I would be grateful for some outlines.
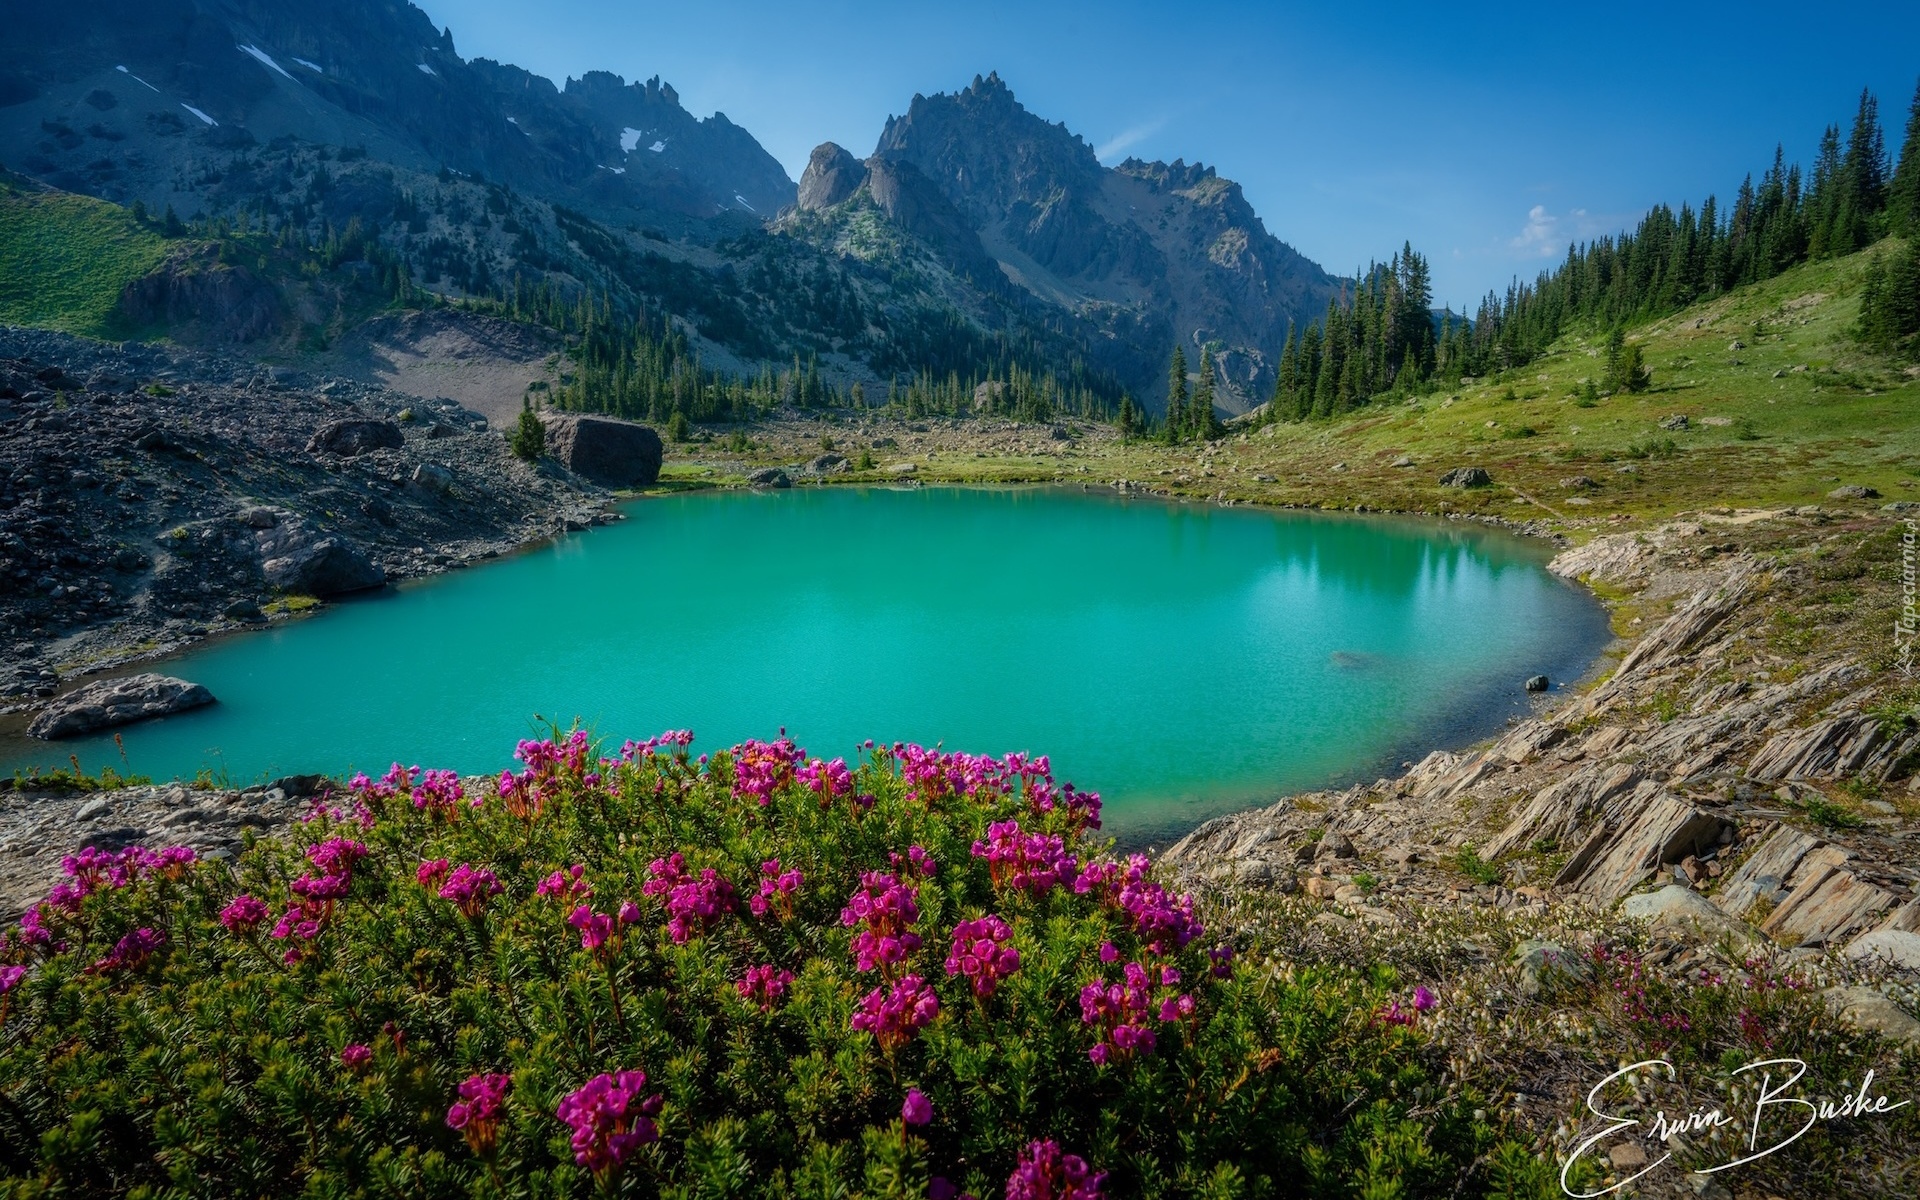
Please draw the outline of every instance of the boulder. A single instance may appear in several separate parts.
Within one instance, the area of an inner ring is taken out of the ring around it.
[[[398,424],[382,419],[350,418],[329,422],[314,433],[306,446],[310,453],[327,453],[345,457],[354,457],[379,449],[397,449],[404,445],[404,436]]]
[[[1687,933],[1711,941],[1728,934],[1739,944],[1745,945],[1756,940],[1755,932],[1742,921],[1729,915],[1699,893],[1677,884],[1670,884],[1655,891],[1627,897],[1620,910],[1625,917],[1648,920],[1657,928],[1678,933]]]
[[[1525,690],[1529,692],[1546,692],[1550,687],[1550,678],[1544,674],[1537,674],[1526,679],[1524,685]]]
[[[1879,498],[1880,494],[1874,489],[1867,486],[1854,484],[1840,486],[1827,493],[1828,499],[1847,500],[1865,500]]]
[[[814,475],[824,475],[845,473],[851,469],[849,461],[843,456],[836,454],[826,454],[815,458],[807,464],[807,471]]]
[[[1551,992],[1559,987],[1584,981],[1590,973],[1589,963],[1583,956],[1559,943],[1538,939],[1531,939],[1517,944],[1512,956],[1521,973],[1520,987],[1523,994],[1532,997]]]
[[[785,472],[778,468],[763,468],[748,474],[747,479],[751,486],[778,489],[792,487],[791,480]]]
[[[1920,971],[1920,933],[1902,930],[1882,928],[1863,935],[1851,942],[1844,950],[1847,957],[1859,959],[1884,959],[1895,965],[1906,969]]]
[[[1439,486],[1467,489],[1489,486],[1492,482],[1490,475],[1483,467],[1461,467],[1450,470],[1440,477]]]
[[[412,484],[424,490],[443,495],[452,491],[454,483],[454,473],[444,466],[430,463],[423,463],[416,467],[411,477]]]
[[[1829,988],[1822,994],[1830,1009],[1859,1029],[1879,1033],[1892,1040],[1920,1046],[1920,1022],[1875,988],[1863,986]]]
[[[204,686],[153,672],[119,679],[93,682],[53,702],[34,719],[27,729],[30,736],[47,740],[69,737],[212,704],[215,698]]]
[[[1329,831],[1316,843],[1315,858],[1353,858],[1356,853],[1354,845],[1349,838],[1337,831]]]
[[[658,481],[664,450],[660,437],[648,426],[609,417],[543,412],[539,415],[545,427],[545,448],[548,455],[578,475],[607,487],[634,488],[650,486]]]
[[[1687,431],[1690,427],[1690,420],[1686,414],[1674,414],[1660,420],[1658,424],[1659,428],[1669,431]]]
[[[884,469],[886,474],[901,476],[912,475],[917,472],[917,464],[910,462],[904,462],[890,465]]]
[[[262,577],[267,586],[280,592],[321,597],[380,587],[386,582],[384,572],[350,541],[337,535],[321,535],[296,519],[254,532],[260,556]]]

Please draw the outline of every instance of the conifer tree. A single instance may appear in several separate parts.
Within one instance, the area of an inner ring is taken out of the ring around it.
[[[1167,436],[1170,441],[1179,441],[1185,426],[1188,391],[1187,365],[1183,347],[1176,343],[1171,359],[1169,370],[1167,412]]]
[[[1920,84],[1917,84],[1907,123],[1898,165],[1890,181],[1888,206],[1891,231],[1909,238],[1920,237]]]
[[[1188,435],[1195,440],[1208,440],[1214,435],[1216,420],[1214,411],[1215,391],[1215,365],[1209,346],[1203,346],[1199,369],[1199,376],[1188,415]]]
[[[543,455],[545,440],[544,426],[531,406],[531,397],[523,396],[523,408],[509,442],[510,450],[518,457],[527,461],[535,461]]]

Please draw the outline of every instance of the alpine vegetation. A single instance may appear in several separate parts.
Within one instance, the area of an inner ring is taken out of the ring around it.
[[[191,850],[83,851],[0,946],[0,1168],[10,1195],[692,1195],[1065,1197],[1397,1193],[1469,1181],[1490,1158],[1519,1161],[1483,1122],[1447,1102],[1412,1116],[1413,1095],[1430,1095],[1416,1016],[1434,1002],[1342,976],[1236,960],[1231,938],[1205,927],[1192,897],[1167,891],[1143,857],[1113,858],[1098,839],[1100,797],[1054,780],[1046,757],[977,757],[908,745],[873,748],[858,765],[812,758],[786,737],[692,757],[690,732],[670,732],[607,754],[580,731],[519,744],[520,769],[489,780],[403,766],[321,798],[290,837],[257,839],[230,861],[197,860]]]

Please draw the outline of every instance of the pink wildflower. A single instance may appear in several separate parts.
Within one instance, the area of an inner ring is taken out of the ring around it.
[[[646,1075],[638,1070],[598,1075],[559,1102],[555,1115],[572,1129],[571,1145],[577,1162],[603,1179],[627,1161],[640,1147],[659,1139],[655,1120],[664,1103],[662,1095],[640,1096],[646,1085]]]
[[[991,912],[976,920],[960,922],[953,931],[952,948],[944,966],[950,976],[965,976],[970,980],[976,996],[984,1000],[994,994],[1001,980],[1019,969],[1021,960],[1018,949],[1008,944],[1012,931],[1006,921]]]
[[[742,999],[758,1004],[762,1012],[770,1012],[776,1001],[785,995],[793,979],[792,973],[767,964],[750,967],[743,978],[736,983],[736,990]]]
[[[583,880],[585,864],[575,864],[565,871],[555,870],[536,887],[536,896],[562,900],[573,898],[585,899],[593,895],[593,888]]]
[[[921,938],[909,928],[918,918],[917,889],[903,883],[889,872],[864,872],[861,877],[861,889],[851,896],[841,914],[841,925],[850,928],[864,926],[852,938],[850,946],[859,971],[879,970],[890,976],[893,968],[921,947]]]
[[[1092,1172],[1087,1163],[1078,1156],[1063,1154],[1057,1143],[1050,1140],[1033,1142],[1022,1153],[1018,1164],[1008,1181],[1005,1200],[1101,1200],[1105,1172]]]
[[[973,857],[987,859],[991,878],[996,887],[1028,891],[1038,896],[1058,885],[1073,885],[1077,872],[1077,860],[1066,852],[1063,838],[1056,834],[1023,834],[1016,820],[989,824],[987,841],[974,841],[971,851]]]
[[[433,889],[446,877],[451,865],[447,858],[422,861],[416,872],[417,881],[421,886]]]
[[[474,1074],[457,1086],[460,1099],[448,1109],[446,1125],[461,1132],[473,1153],[487,1155],[494,1147],[503,1113],[506,1094],[512,1083],[508,1074]]]
[[[108,954],[95,962],[89,969],[94,972],[108,972],[126,970],[138,970],[144,967],[165,941],[164,935],[150,928],[142,927],[122,937]]]
[[[931,1122],[933,1115],[932,1103],[925,1094],[917,1088],[909,1088],[904,1099],[902,1109],[902,1119],[905,1124],[915,1126],[924,1126]]]
[[[264,902],[246,893],[241,893],[226,905],[219,914],[220,923],[231,933],[238,935],[251,934],[266,918],[271,911]]]
[[[921,1029],[932,1022],[939,1015],[939,1001],[936,993],[919,975],[909,974],[894,983],[890,993],[877,987],[861,1000],[858,1011],[851,1018],[851,1028],[871,1033],[885,1050],[891,1050],[913,1039]]]
[[[350,1044],[342,1048],[339,1057],[341,1065],[349,1071],[357,1073],[366,1067],[372,1061],[372,1049],[364,1044]]]
[[[454,869],[438,892],[440,898],[453,901],[464,916],[471,919],[481,916],[490,897],[505,891],[491,871],[463,863]]]
[[[749,899],[749,909],[755,916],[764,917],[771,909],[782,921],[792,919],[794,912],[794,897],[804,881],[804,874],[797,869],[783,870],[778,858],[762,863],[762,874],[758,894]]]

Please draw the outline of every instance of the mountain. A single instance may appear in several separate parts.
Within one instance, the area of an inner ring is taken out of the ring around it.
[[[1339,281],[1267,232],[1238,185],[1197,164],[1126,161],[1114,168],[1102,167],[1086,140],[1025,110],[996,72],[952,95],[914,96],[906,115],[889,119],[872,156],[862,162],[831,142],[816,149],[799,185],[798,208],[823,213],[870,201],[959,270],[978,279],[983,262],[1042,303],[1064,310],[1089,329],[1098,359],[1109,363],[1146,395],[1165,394],[1155,375],[1173,343],[1213,347],[1230,390],[1222,396],[1237,411],[1265,399],[1289,325],[1317,320],[1342,287]]]
[[[793,201],[793,182],[752,136],[720,114],[697,120],[658,79],[628,85],[618,76],[596,71],[560,87],[516,67],[458,56],[450,30],[436,30],[418,7],[371,0],[306,3],[290,0],[95,0],[86,4],[11,4],[8,65],[0,80],[0,160],[65,189],[192,214],[203,209],[207,187],[237,151],[297,143],[359,149],[375,161],[420,172],[453,172],[570,205],[614,221],[641,220],[693,235],[697,222],[726,212],[768,217]]]
[[[916,96],[864,161],[829,143],[816,151],[798,188],[755,138],[721,113],[695,118],[669,84],[594,71],[558,84],[513,65],[459,56],[451,32],[394,0],[103,0],[65,5],[13,4],[0,71],[0,162],[44,185],[129,206],[147,228],[175,240],[153,278],[126,285],[135,308],[106,324],[193,342],[248,341],[262,354],[329,352],[381,311],[474,298],[497,314],[582,328],[590,307],[684,340],[686,364],[751,377],[798,359],[815,363],[827,388],[937,379],[945,397],[1012,374],[1109,406],[1125,391],[1157,409],[1173,343],[1214,348],[1223,409],[1240,412],[1267,398],[1288,325],[1318,318],[1341,284],[1267,232],[1236,185],[1199,166],[1137,162],[1104,168],[1083,139],[1026,111],[996,74],[952,95]],[[197,298],[217,298],[219,313],[196,312]]]

